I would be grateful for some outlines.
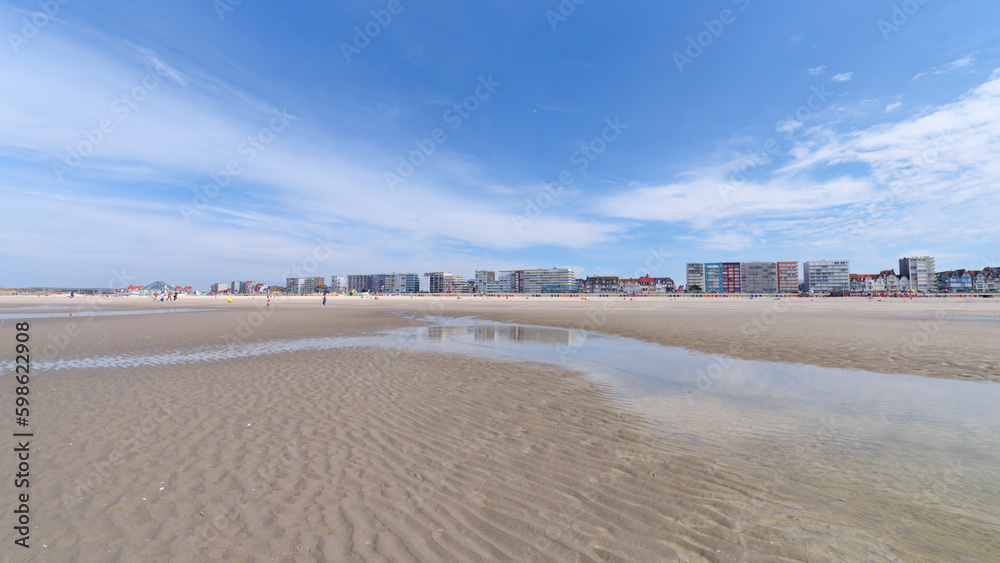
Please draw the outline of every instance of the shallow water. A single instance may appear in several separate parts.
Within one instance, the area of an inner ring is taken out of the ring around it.
[[[119,368],[146,365],[170,365],[300,351],[360,346],[475,355],[503,361],[525,361],[554,364],[585,373],[593,380],[611,388],[643,415],[660,423],[667,432],[690,437],[747,456],[834,499],[900,526],[899,533],[912,533],[948,549],[967,553],[1000,555],[1000,415],[1000,385],[768,362],[731,359],[618,337],[560,329],[434,317],[439,326],[407,328],[372,336],[286,340],[147,355],[88,357],[36,364],[38,371],[80,368]]]
[[[59,312],[47,313],[0,313],[0,319],[22,319],[41,318],[64,317],[82,317],[128,315],[136,315],[166,313],[192,312],[222,310],[215,308],[178,308],[147,310],[104,310],[88,309],[85,307],[79,307],[80,311]],[[51,306],[52,308],[67,309],[75,308],[70,306]],[[35,306],[37,307],[26,307],[26,309],[46,308],[50,306]],[[10,308],[0,308],[0,311],[13,310]]]

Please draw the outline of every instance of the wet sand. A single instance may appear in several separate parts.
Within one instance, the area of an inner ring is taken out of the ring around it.
[[[941,552],[905,529],[876,520],[778,475],[754,460],[659,432],[653,424],[633,415],[610,392],[573,373],[550,366],[506,363],[454,355],[351,348],[300,352],[182,365],[60,370],[36,373],[32,382],[33,412],[32,553],[38,561],[169,560],[512,560],[927,561],[980,559]],[[514,322],[593,329],[677,345],[686,319],[689,331],[715,336],[706,346],[721,347],[740,326],[767,311],[765,303],[719,304],[627,302],[609,311],[601,326],[583,326],[600,302],[531,300],[524,305],[493,300],[331,299],[325,311],[316,299],[278,298],[266,312],[262,300],[237,299],[233,306],[213,298],[181,298],[169,307],[218,307],[220,311],[134,316],[31,319],[36,362],[104,355],[140,355],[296,338],[363,334],[422,322],[402,315],[472,315]],[[764,335],[748,336],[738,354],[752,355],[755,342],[768,336],[785,361],[817,363],[836,360],[836,351],[813,349],[818,340],[840,351],[855,346],[856,328],[831,341],[830,333],[795,335],[795,328],[828,318],[877,327],[897,324],[896,316],[938,314],[925,304],[851,310],[801,303],[781,312]],[[989,354],[984,347],[1000,328],[960,320],[938,332],[947,339],[974,323],[979,340],[959,346],[938,359],[956,369],[940,375],[956,377]],[[17,562],[27,556],[8,534],[0,558]],[[100,305],[109,308],[156,308],[166,304],[124,299]],[[13,343],[12,322],[0,320],[0,339]],[[860,363],[879,355],[868,350],[841,359]],[[976,316],[999,316],[1000,306],[976,310]],[[0,309],[28,303],[0,297]],[[50,297],[29,304],[55,304]]]

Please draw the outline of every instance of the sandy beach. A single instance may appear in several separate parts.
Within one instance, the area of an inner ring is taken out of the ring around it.
[[[469,356],[366,347],[309,350],[176,363],[141,359],[242,347],[250,350],[274,341],[351,336],[428,323],[426,316],[462,317],[594,331],[734,357],[946,378],[999,381],[996,350],[1000,349],[1000,300],[929,299],[872,301],[857,299],[584,300],[578,299],[332,298],[324,310],[316,298],[276,298],[268,311],[262,299],[181,298],[170,305],[145,299],[2,298],[2,313],[45,314],[29,320],[36,367],[32,377],[31,550],[17,547],[8,532],[0,550],[3,561],[211,560],[262,561],[422,560],[820,561],[985,561],[997,554],[995,543],[949,545],[852,507],[772,471],[753,458],[661,432],[600,385],[553,365],[493,361]],[[221,309],[197,312],[90,317],[72,305],[115,311],[178,308]],[[92,358],[132,358],[133,367],[58,367],[63,362]],[[0,340],[14,343],[13,319],[3,319]],[[1,400],[12,402],[13,384],[6,377]],[[9,479],[3,493],[13,502],[15,491]]]

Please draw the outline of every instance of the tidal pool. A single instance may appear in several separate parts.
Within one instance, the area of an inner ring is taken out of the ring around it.
[[[727,358],[613,336],[561,329],[434,317],[434,326],[407,328],[369,336],[312,338],[215,347],[158,354],[72,358],[37,365],[35,369],[53,371],[76,368],[123,368],[142,365],[172,365],[279,353],[359,346],[472,355],[503,361],[555,364],[581,373],[610,389],[642,415],[660,424],[663,430],[749,458],[830,498],[832,502],[843,502],[946,550],[1000,561],[1000,384],[972,382]]]
[[[223,310],[214,308],[180,308],[158,309],[128,310],[107,310],[89,309],[81,306],[78,310],[64,311],[48,313],[0,313],[0,319],[20,319],[43,318],[74,317],[110,316],[125,315],[134,315],[189,312]],[[65,309],[73,309],[73,307],[53,306],[54,308]],[[24,307],[28,309],[44,308],[48,306],[41,306],[39,307]],[[2,311],[11,309],[0,309]]]

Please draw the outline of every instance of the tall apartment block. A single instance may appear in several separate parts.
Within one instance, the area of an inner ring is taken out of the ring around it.
[[[463,277],[447,272],[430,272],[423,275],[429,278],[429,293],[445,294],[466,293],[471,293],[471,288],[467,280]]]
[[[705,268],[705,263],[688,263],[686,266],[686,283],[685,288],[690,292],[692,287],[697,286],[702,291],[706,291]]]
[[[777,274],[777,291],[780,293],[797,293],[799,290],[799,284],[798,261],[776,262]]]
[[[910,289],[920,292],[928,292],[936,289],[935,259],[933,257],[923,256],[919,257],[900,258],[899,263],[900,275],[908,277]]]
[[[776,293],[778,290],[778,273],[777,264],[773,262],[739,262],[740,272],[740,289],[742,293]]]
[[[520,293],[520,271],[513,270],[511,271],[501,271],[497,273],[498,292],[508,294]]]
[[[347,275],[347,291],[364,292],[374,292],[374,275]]]
[[[347,291],[347,280],[346,276],[340,275],[332,275],[330,278],[329,289],[334,292],[343,291]]]
[[[818,293],[845,292],[850,292],[850,284],[849,261],[845,260],[823,260],[821,261],[808,261],[804,263],[804,282],[807,290]]]
[[[722,263],[705,263],[705,282],[704,291],[707,293],[723,293],[722,282]]]
[[[392,273],[390,274],[347,275],[347,287],[348,291],[380,293],[418,293],[420,278],[416,273]]]
[[[722,293],[741,293],[740,264],[739,262],[727,262],[721,264],[720,273],[720,284],[722,289]]]
[[[475,289],[476,293],[496,294],[500,292],[499,285],[495,271],[479,270],[475,272]]]
[[[315,277],[298,277],[286,278],[285,293],[300,295],[307,295],[318,291],[321,286],[325,285],[325,279],[322,275]]]
[[[798,261],[786,261],[784,262],[736,262],[714,263],[687,263],[686,268],[686,281],[688,290],[697,285],[706,293],[793,293],[798,291]]]
[[[530,269],[520,270],[521,278],[521,292],[526,293],[575,293],[578,288],[573,269],[567,268],[550,268],[546,269]]]

